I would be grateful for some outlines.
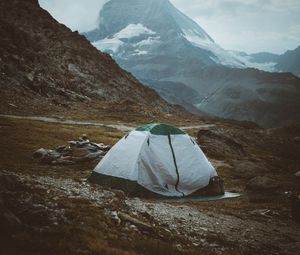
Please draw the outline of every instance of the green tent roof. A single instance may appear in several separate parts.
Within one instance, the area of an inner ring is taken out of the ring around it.
[[[185,132],[178,128],[174,126],[166,124],[160,124],[154,123],[156,124],[148,124],[143,126],[136,129],[138,131],[148,131],[152,134],[159,135],[171,135],[182,134],[186,134]]]

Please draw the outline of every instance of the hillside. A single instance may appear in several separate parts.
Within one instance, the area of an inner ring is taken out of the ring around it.
[[[109,116],[113,113],[123,116],[127,114],[152,117],[158,115],[163,116],[176,111],[159,97],[157,93],[137,81],[131,74],[120,68],[117,64],[108,54],[100,52],[95,48],[81,35],[60,24],[51,17],[49,13],[40,8],[37,0],[22,1],[18,0],[5,0],[0,2],[0,71],[1,77],[0,81],[1,99],[0,112],[5,113],[57,115],[80,115],[93,118],[99,114]],[[175,110],[181,112],[180,108]]]

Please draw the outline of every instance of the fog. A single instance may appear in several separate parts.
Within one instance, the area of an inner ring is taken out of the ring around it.
[[[226,49],[245,51],[249,53],[267,51],[277,53],[282,53],[289,49],[293,49],[300,45],[300,0],[294,0],[233,0],[170,0],[177,8],[193,19],[220,45]],[[39,0],[40,4],[44,9],[48,10],[53,17],[73,30],[77,30],[83,32],[96,28],[100,10],[107,0]]]

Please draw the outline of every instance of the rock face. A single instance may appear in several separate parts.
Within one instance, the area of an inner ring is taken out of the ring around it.
[[[296,76],[300,77],[300,45],[296,49],[287,51],[283,54],[280,55],[266,52],[261,52],[253,54],[248,54],[244,52],[233,52],[236,56],[238,58],[242,61],[249,67],[251,67],[270,72],[290,72]]]
[[[0,109],[2,113],[8,113],[13,108],[23,112],[30,111],[34,112],[38,109],[50,109],[54,108],[65,109],[75,106],[83,111],[87,108],[100,110],[110,109],[117,111],[133,110],[142,115],[152,115],[164,111],[172,111],[170,106],[152,90],[142,85],[130,74],[120,68],[117,64],[108,54],[99,52],[85,37],[56,22],[48,13],[40,8],[37,0],[22,1],[18,0],[3,0],[0,4],[0,73],[1,105]]]
[[[254,121],[264,126],[276,126],[287,125],[300,120],[300,114],[292,110],[299,108],[300,88],[300,79],[289,74],[272,74],[248,68],[255,66],[248,63],[244,56],[224,50],[197,24],[178,10],[167,0],[151,0],[147,1],[131,0],[127,1],[119,0],[111,0],[105,4],[99,15],[99,23],[98,28],[85,34],[95,47],[111,54],[122,67],[131,72],[139,79],[159,92],[163,97],[171,102],[177,102],[190,110],[196,108],[200,111],[210,115],[241,120]],[[187,93],[177,93],[179,84],[181,84],[181,90],[185,92],[187,87],[193,90],[194,95],[193,100],[187,102],[186,97]],[[173,96],[165,97],[166,93]]]
[[[300,47],[299,45],[296,49],[287,51],[283,55],[279,56],[278,60],[277,61],[277,65],[275,66],[277,70],[286,72],[290,72],[300,77]]]
[[[249,181],[246,187],[248,190],[257,191],[264,191],[273,190],[279,187],[278,183],[274,180],[268,177],[264,176],[258,176],[256,177],[255,177]]]

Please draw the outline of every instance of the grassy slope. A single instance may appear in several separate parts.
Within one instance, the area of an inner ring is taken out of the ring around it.
[[[165,228],[155,228],[150,231],[135,232],[127,225],[118,226],[106,213],[106,209],[126,211],[130,210],[124,204],[123,194],[119,197],[110,199],[101,206],[97,206],[90,201],[84,199],[61,196],[58,192],[37,187],[33,184],[28,186],[20,184],[7,185],[15,181],[4,180],[5,185],[0,187],[0,193],[10,200],[8,207],[28,226],[14,232],[15,236],[7,241],[3,248],[5,253],[18,254],[21,250],[26,254],[38,254],[42,252],[46,254],[107,254],[200,254],[215,254],[214,250],[203,247],[193,247],[186,238],[175,233],[167,232]],[[292,174],[300,160],[288,158],[283,154],[280,162],[280,150],[292,148],[297,155],[296,147],[291,147],[292,137],[298,136],[298,132],[291,128],[286,132],[279,130],[272,131],[275,138],[268,138],[269,145],[259,146],[256,151],[251,145],[246,151],[246,156],[242,157],[231,151],[233,157],[222,156],[222,147],[216,154],[216,148],[221,144],[214,144],[214,140],[204,139],[202,143],[206,152],[215,163],[219,164],[218,172],[224,178],[227,189],[243,191],[248,178],[237,178],[235,172],[244,170],[231,168],[234,160],[248,160],[259,155],[260,159],[273,166],[265,171],[275,178],[281,178],[283,185],[272,194],[256,193],[251,194],[246,192],[242,198],[233,200],[205,203],[192,203],[188,205],[208,215],[230,215],[242,220],[246,224],[267,224],[271,219],[278,228],[284,223],[288,229],[291,223],[289,216],[289,203],[282,191],[292,189],[295,184]],[[53,148],[77,137],[84,133],[91,137],[92,141],[114,144],[124,133],[112,128],[97,128],[89,126],[77,126],[46,123],[38,121],[15,120],[0,117],[0,130],[1,142],[0,153],[1,171],[15,172],[21,174],[61,179],[65,180],[69,179],[79,183],[90,174],[97,162],[87,163],[74,166],[54,166],[42,165],[33,161],[31,156],[33,151],[40,147]],[[225,254],[242,254],[238,243],[230,242],[217,234],[208,237],[211,243],[220,243],[226,247]],[[49,219],[49,212],[36,208],[34,204],[46,205],[54,210],[64,210],[67,221],[58,221],[59,226],[53,225]],[[282,250],[275,238],[273,242],[260,240],[257,245],[263,249]],[[237,138],[242,131],[254,139],[258,139],[250,132],[257,132],[234,129],[232,124],[233,132]],[[271,210],[271,216],[264,217],[254,211],[261,210]],[[296,243],[291,234],[283,245]],[[272,239],[272,229],[267,229],[265,235]],[[215,123],[222,128],[226,125],[229,131],[231,124]],[[196,137],[197,129],[191,129],[190,134]],[[258,251],[250,247],[242,248],[250,252]],[[279,143],[282,148],[274,141],[278,141],[278,136],[282,138]],[[243,137],[248,143],[252,139]],[[287,164],[284,172],[282,168],[283,164]],[[271,154],[277,156],[270,159]],[[257,238],[263,234],[258,232]],[[1,176],[0,185],[3,180]]]

